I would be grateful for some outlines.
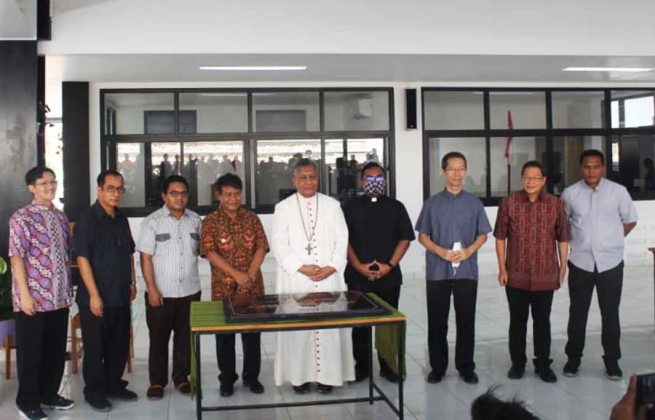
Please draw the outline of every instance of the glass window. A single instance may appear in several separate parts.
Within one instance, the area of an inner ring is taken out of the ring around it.
[[[570,128],[603,128],[603,115],[604,91],[563,91],[559,92],[555,91],[551,95],[552,103],[553,128],[557,129]]]
[[[465,190],[474,195],[481,197],[486,196],[486,158],[487,156],[484,138],[431,138],[429,141],[429,150],[430,196],[442,191],[445,187],[445,182],[441,172],[441,160],[445,154],[454,151],[459,151],[466,157],[467,163],[467,171],[464,186]]]
[[[300,158],[309,158],[315,161],[320,171],[322,166],[320,140],[259,140],[256,147],[257,151],[256,200],[257,207],[272,206],[295,192],[292,180],[292,171],[295,164]]]
[[[364,131],[389,130],[389,93],[386,91],[325,91],[324,97],[325,131]]]
[[[320,129],[319,92],[257,92],[252,94],[253,107],[252,112],[254,132],[295,132],[316,131]]]
[[[636,127],[653,126],[655,119],[655,101],[654,92],[650,91],[611,91],[612,105],[612,128],[625,128]]]
[[[537,160],[545,165],[546,159],[546,142],[544,137],[513,137],[509,143],[508,148],[508,138],[490,138],[490,156],[491,165],[490,169],[491,185],[491,196],[498,197],[502,197],[507,195],[511,192],[520,191],[522,187],[521,170],[524,163],[531,160]],[[506,157],[506,151],[509,156],[510,157]]]
[[[579,158],[582,152],[589,149],[603,150],[603,136],[555,136],[553,140],[552,171],[547,175],[553,186],[553,194],[560,195],[564,189],[578,181],[582,178],[581,173]]]
[[[361,169],[368,161],[374,161],[384,167],[384,138],[372,138],[370,139],[331,139],[325,141],[326,164],[323,169],[323,175],[325,190],[331,196],[343,202],[363,193],[360,187]]]
[[[425,128],[429,130],[445,130],[484,129],[484,113],[483,92],[479,91],[426,91],[424,94],[424,102]]]
[[[180,93],[179,98],[179,102],[180,110],[191,110],[195,112],[197,117],[197,133],[233,133],[248,132],[247,94],[238,92],[191,92],[187,93]]]
[[[116,157],[117,157],[116,168],[123,176],[125,192],[122,198],[121,207],[144,207],[146,194],[144,189],[145,185],[144,144],[140,143],[118,143]]]
[[[616,136],[612,140],[614,154],[612,164],[607,166],[607,177],[622,184],[631,192],[642,192],[643,198],[655,198],[655,168],[653,165],[655,158],[655,136],[647,134],[640,135],[630,135]]]
[[[242,193],[242,200],[245,204],[246,197],[245,172],[243,154],[244,145],[242,141],[206,141],[202,142],[184,142],[184,168],[181,173],[188,180],[190,191],[189,206],[207,206],[216,204],[213,188],[214,183],[220,176],[230,173],[238,175],[241,179],[244,185]]]
[[[542,129],[546,128],[546,116],[545,93],[541,92],[517,91],[492,91],[490,94],[490,103],[491,129],[508,129],[510,125],[508,119],[508,114],[511,114],[512,123],[514,129]]]
[[[150,143],[151,150],[150,177],[147,187],[146,207],[157,207],[162,205],[161,194],[163,185],[166,178],[174,174],[181,175],[182,170],[181,151],[181,144],[174,142]]]
[[[145,126],[145,113],[148,111],[174,111],[174,94],[172,93],[108,93],[104,95],[105,117],[105,134],[142,134],[146,133]]]

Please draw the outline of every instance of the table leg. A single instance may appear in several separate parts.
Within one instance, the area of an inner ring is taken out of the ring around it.
[[[404,377],[404,363],[405,351],[404,344],[406,321],[401,321],[403,322],[398,323],[397,346],[398,353],[397,358],[399,379],[398,384],[398,399],[399,419],[402,420],[404,419],[404,399],[403,395]]]
[[[196,361],[195,368],[196,384],[195,382],[196,396],[196,402],[197,420],[202,420],[202,404],[201,371],[200,367],[201,363],[200,338],[200,334],[194,332],[195,349],[194,349]]]
[[[373,327],[368,325],[367,330],[367,338],[368,358],[367,362],[369,374],[369,404],[373,405],[374,401],[373,398],[374,394],[374,390],[373,386],[374,382],[373,378],[374,374],[373,363],[373,337],[372,339]]]

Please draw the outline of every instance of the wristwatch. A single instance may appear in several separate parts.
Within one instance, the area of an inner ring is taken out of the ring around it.
[[[394,264],[390,261],[388,261],[387,264],[388,265],[392,268],[392,270],[396,269],[397,267],[398,266]]]

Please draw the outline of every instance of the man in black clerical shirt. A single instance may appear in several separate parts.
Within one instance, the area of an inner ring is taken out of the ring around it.
[[[368,162],[361,170],[361,184],[366,194],[348,201],[344,209],[344,213],[349,232],[348,263],[345,273],[345,277],[349,290],[375,293],[394,308],[398,308],[399,298],[402,280],[402,275],[399,264],[415,235],[407,211],[402,203],[385,195],[386,189],[386,182],[384,170],[377,162]],[[367,328],[353,328],[352,334],[356,381],[362,381],[370,375],[368,364]],[[379,374],[392,382],[397,382],[400,376],[391,369],[387,362],[378,356],[381,370]]]

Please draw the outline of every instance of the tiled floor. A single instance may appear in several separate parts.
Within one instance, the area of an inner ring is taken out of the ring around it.
[[[491,386],[499,385],[499,393],[506,397],[516,396],[525,401],[542,419],[607,419],[612,406],[624,393],[627,381],[611,382],[604,378],[600,340],[600,317],[595,299],[590,312],[586,349],[581,375],[573,380],[560,375],[565,360],[564,351],[568,313],[568,292],[566,288],[556,293],[552,316],[554,370],[559,375],[557,384],[544,384],[529,371],[523,380],[509,381],[505,375],[510,363],[507,348],[508,312],[504,291],[498,286],[494,275],[481,278],[478,297],[476,359],[481,384],[474,386],[462,383],[452,365],[444,382],[434,385],[426,384],[426,310],[423,284],[419,281],[407,281],[402,292],[400,309],[408,316],[407,361],[408,375],[405,390],[405,419],[468,419],[471,400]],[[82,395],[83,382],[81,374],[69,375],[67,370],[62,393],[78,401],[76,407],[69,412],[51,414],[53,419],[189,419],[196,415],[194,402],[169,389],[164,400],[153,403],[144,397],[148,385],[147,366],[148,336],[143,314],[143,297],[136,304],[134,373],[125,375],[132,389],[141,395],[136,403],[116,403],[110,414],[95,413],[84,403]],[[621,309],[623,358],[621,364],[625,374],[655,371],[655,339],[653,321],[653,276],[651,267],[627,268]],[[261,380],[266,387],[264,396],[254,396],[237,384],[235,395],[228,399],[219,397],[213,337],[204,337],[202,344],[204,385],[206,404],[223,404],[289,401],[297,399],[290,387],[276,388],[273,384],[273,363],[275,339],[274,334],[263,334],[263,364]],[[372,405],[358,404],[244,411],[225,413],[204,413],[204,419],[394,419],[393,413],[383,402]],[[11,381],[5,381],[0,388],[0,419],[18,418],[14,403],[16,383],[14,370]],[[365,384],[355,384],[336,390],[336,395],[343,396],[363,395],[367,392]],[[397,395],[395,386],[382,381],[381,385],[392,395]],[[454,357],[454,327],[449,334],[452,361]],[[320,395],[314,393],[302,398],[322,399]],[[451,327],[455,320],[451,310]]]

